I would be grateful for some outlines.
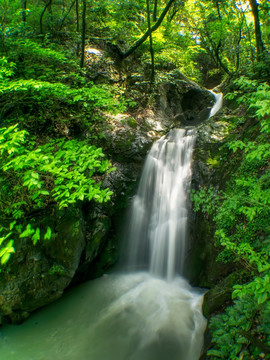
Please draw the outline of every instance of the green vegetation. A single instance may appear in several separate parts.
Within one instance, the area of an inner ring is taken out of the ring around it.
[[[269,224],[270,212],[269,140],[270,126],[270,59],[269,55],[270,39],[270,5],[268,0],[233,1],[201,0],[124,0],[120,1],[102,0],[64,1],[42,0],[0,0],[0,259],[2,272],[8,271],[9,262],[22,238],[36,246],[38,242],[54,240],[53,228],[40,224],[36,215],[46,211],[53,216],[54,211],[92,201],[101,202],[109,201],[112,192],[101,185],[103,174],[113,170],[99,143],[107,124],[105,114],[116,113],[139,106],[134,100],[141,97],[148,103],[155,98],[155,83],[167,78],[168,72],[175,70],[210,88],[226,80],[229,91],[226,97],[231,109],[238,114],[230,117],[229,133],[217,155],[208,161],[208,165],[225,172],[225,181],[220,190],[210,187],[193,194],[194,207],[213,219],[215,227],[215,244],[220,251],[218,261],[229,262],[244,273],[245,282],[235,284],[231,304],[224,304],[223,312],[213,317],[210,324],[213,337],[207,359],[249,359],[270,358],[270,310],[269,306],[270,290],[270,228]],[[98,64],[87,59],[87,47],[97,47],[104,52]],[[53,264],[49,275],[64,273],[63,265]],[[125,120],[134,132],[138,124],[132,114]],[[107,74],[117,72],[115,78]],[[146,89],[148,93],[141,93],[141,88]]]
[[[232,131],[222,150],[225,162],[225,156],[230,158],[231,165],[229,171],[230,177],[224,189],[217,192],[210,188],[193,194],[193,198],[196,210],[202,209],[208,216],[212,216],[216,227],[215,238],[216,244],[220,249],[219,260],[225,262],[234,262],[238,268],[243,268],[246,275],[246,284],[235,284],[232,296],[235,300],[223,313],[212,318],[210,324],[210,328],[213,333],[213,344],[208,353],[211,359],[247,359],[270,358],[270,334],[269,330],[270,312],[269,302],[270,298],[270,228],[269,224],[270,214],[270,150],[269,137],[270,129],[269,125],[270,111],[269,103],[270,97],[270,86],[266,83],[261,83],[243,77],[235,81],[236,91],[227,95],[228,99],[236,99],[239,104],[243,104],[247,107],[246,122],[240,126],[235,119],[232,125]]]
[[[0,102],[1,106],[0,151],[1,212],[0,219],[0,257],[2,272],[11,255],[16,252],[16,243],[25,237],[35,244],[39,241],[53,239],[53,231],[49,226],[41,228],[34,214],[46,211],[54,212],[56,208],[61,209],[85,201],[107,202],[112,192],[108,189],[101,188],[101,174],[114,170],[105,158],[101,148],[93,145],[95,139],[103,136],[96,129],[98,123],[102,122],[102,112],[121,112],[125,107],[125,101],[120,102],[117,95],[112,87],[95,85],[91,81],[87,81],[84,73],[75,60],[65,53],[64,48],[52,43],[49,46],[32,34],[29,28],[16,23],[15,19],[10,19],[11,23],[2,24],[2,36],[0,64]],[[5,6],[6,16],[11,9],[5,2],[0,5]],[[82,137],[84,129],[90,129],[90,135]]]

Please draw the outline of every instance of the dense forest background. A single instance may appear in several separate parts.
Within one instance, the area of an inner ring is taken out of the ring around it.
[[[33,243],[54,240],[51,226],[40,226],[35,217],[45,209],[65,208],[79,202],[90,201],[103,202],[110,201],[111,190],[100,185],[102,174],[114,170],[100,146],[108,113],[116,114],[124,111],[135,112],[153,102],[158,83],[172,72],[178,71],[203,86],[211,88],[222,84],[229,116],[223,119],[228,123],[227,135],[214,156],[209,161],[216,170],[225,173],[221,187],[210,186],[193,193],[194,209],[203,213],[214,228],[214,241],[219,253],[218,261],[232,264],[240,275],[232,278],[233,285],[232,299],[223,304],[219,313],[211,314],[210,328],[212,336],[207,355],[207,359],[257,359],[270,358],[270,261],[270,184],[269,169],[270,147],[269,143],[270,123],[270,4],[268,0],[233,1],[203,0],[124,0],[120,1],[104,0],[0,0],[0,201],[0,242],[1,274],[9,272],[13,255],[23,239]]]

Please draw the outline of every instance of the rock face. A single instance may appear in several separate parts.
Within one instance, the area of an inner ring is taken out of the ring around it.
[[[54,237],[52,240],[41,243],[37,243],[35,247],[30,241],[23,239],[20,244],[16,249],[16,254],[13,256],[8,264],[8,272],[1,274],[0,289],[0,324],[11,321],[15,323],[20,322],[29,315],[29,313],[59,298],[72,279],[78,266],[82,251],[85,245],[85,236],[84,223],[81,210],[74,208],[70,208],[64,211],[55,211],[44,216],[40,223],[41,228],[49,225],[53,229]]]
[[[224,121],[219,121],[222,116],[222,109],[218,114],[197,126],[197,137],[193,155],[193,163],[192,190],[197,190],[210,187],[214,189],[218,189],[221,183],[223,174],[219,171],[218,162],[220,160],[216,157],[220,146],[222,146],[224,137],[227,133],[227,128],[228,124]],[[220,274],[228,272],[225,268],[223,264],[215,262],[219,251],[213,245],[214,229],[212,220],[200,212],[191,214],[191,225],[190,223],[192,249],[190,252],[190,262],[188,272],[188,276],[192,283],[203,288],[211,288],[220,279]]]
[[[198,85],[189,80],[181,74],[174,72],[171,75],[171,81],[160,84],[159,88],[158,103],[158,110],[163,121],[171,127],[188,126],[192,126],[197,125],[208,119],[211,108],[214,103],[214,96],[207,90],[198,86]]]
[[[8,272],[2,275],[0,281],[0,323],[9,322],[20,322],[31,312],[59,298],[70,283],[75,283],[102,275],[108,268],[114,264],[119,254],[119,238],[117,234],[123,226],[125,211],[135,191],[145,157],[153,142],[167,132],[170,128],[198,124],[207,118],[211,107],[214,101],[213,95],[185,78],[178,73],[165,82],[159,84],[154,107],[144,110],[140,110],[136,115],[122,114],[115,116],[107,115],[108,125],[100,144],[116,169],[103,179],[103,186],[111,189],[114,193],[110,202],[103,204],[86,203],[80,208],[75,207],[62,211],[56,211],[45,214],[40,222],[40,227],[51,226],[54,237],[51,241],[38,244],[34,246],[30,241],[22,241],[16,253],[11,259],[8,265]]]
[[[214,232],[215,228],[211,218],[201,212],[192,213],[190,226],[192,247],[189,256],[189,266],[186,274],[192,284],[208,290],[204,298],[204,315],[208,318],[216,312],[221,310],[225,303],[231,300],[232,285],[236,283],[236,279],[240,279],[242,275],[232,263],[225,263],[217,261],[219,249],[215,247],[214,240]],[[218,114],[202,123],[197,128],[197,138],[193,156],[193,166],[192,189],[197,190],[211,187],[215,190],[222,189],[226,181],[226,170],[219,159],[221,148],[224,142],[225,137],[228,133],[229,124],[227,120],[227,110],[225,106]]]

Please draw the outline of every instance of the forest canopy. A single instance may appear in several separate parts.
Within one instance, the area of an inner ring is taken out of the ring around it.
[[[178,68],[186,75],[198,81],[205,81],[216,74],[232,74],[241,72],[258,73],[263,76],[268,74],[269,64],[268,52],[270,39],[270,27],[269,4],[267,0],[257,2],[253,0],[247,1],[203,1],[191,0],[181,1],[177,0],[159,1],[112,1],[108,0],[100,1],[58,0],[16,1],[2,0],[0,5],[1,23],[1,51],[7,54],[11,49],[24,51],[31,50],[30,39],[37,41],[43,45],[53,43],[67,48],[78,54],[84,48],[86,43],[105,43],[113,49],[118,49],[119,56],[126,57],[136,51],[136,56],[140,57],[146,62],[153,62],[156,68],[166,67],[172,64]],[[28,39],[28,47],[27,42],[23,44],[19,39]],[[84,66],[84,60],[82,55],[79,63]]]

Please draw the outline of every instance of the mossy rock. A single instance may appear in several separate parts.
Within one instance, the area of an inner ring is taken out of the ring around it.
[[[223,279],[215,286],[205,294],[204,298],[203,307],[203,313],[208,319],[212,315],[223,310],[223,308],[227,305],[228,301],[231,301],[231,295],[233,290],[233,286],[237,283],[241,282],[243,275],[241,271],[235,271]]]
[[[85,253],[86,261],[90,263],[91,262],[92,262],[101,251],[107,238],[111,223],[110,218],[104,215],[100,215],[94,222],[93,225],[93,229],[92,234],[89,241],[86,246]]]
[[[59,211],[54,209],[46,214],[43,213],[43,218],[36,221],[41,229],[50,226],[53,234],[51,241],[39,242],[34,246],[31,239],[18,239],[18,246],[16,246],[16,252],[11,258],[7,265],[6,270],[1,273],[0,282],[0,323],[12,322],[17,323],[23,321],[31,312],[52,302],[59,298],[70,283],[78,267],[81,255],[85,244],[84,239],[84,221],[80,209],[74,207]]]

